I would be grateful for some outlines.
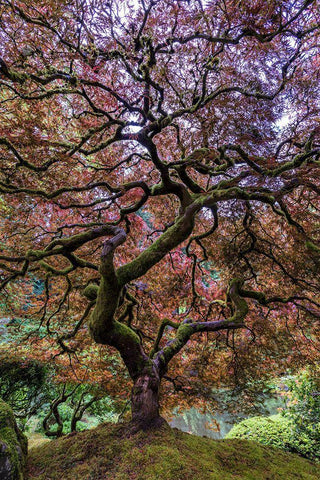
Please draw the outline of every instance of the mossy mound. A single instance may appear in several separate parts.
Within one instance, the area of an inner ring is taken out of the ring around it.
[[[27,451],[27,439],[20,431],[17,426],[12,409],[4,402],[0,398],[0,480],[22,480],[24,477],[23,473],[25,467]]]
[[[28,480],[36,480],[147,480],[227,480],[231,479],[270,480],[294,480],[320,480],[320,473],[317,466],[302,458],[269,447],[265,447],[245,440],[225,440],[217,441],[192,435],[164,426],[160,430],[130,434],[127,426],[104,424],[94,429],[68,436],[40,446],[31,450],[28,463]]]

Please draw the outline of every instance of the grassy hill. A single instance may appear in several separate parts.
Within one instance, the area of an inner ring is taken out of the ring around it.
[[[165,426],[158,431],[140,432],[132,435],[126,426],[105,424],[94,429],[68,436],[42,445],[30,450],[28,469],[28,480],[163,480],[227,480],[231,479],[264,480],[316,480],[320,480],[320,467],[313,464],[299,457],[243,440],[213,440],[192,435]]]

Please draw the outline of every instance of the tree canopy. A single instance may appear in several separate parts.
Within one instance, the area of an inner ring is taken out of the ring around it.
[[[236,0],[122,0],[2,1],[0,7],[0,140],[1,290],[9,316],[31,318],[35,325],[41,325],[55,354],[78,355],[91,334],[95,343],[114,347],[121,356],[134,384],[131,397],[133,420],[142,425],[159,421],[158,395],[162,378],[177,390],[207,395],[211,388],[248,375],[263,376],[266,371],[281,372],[298,362],[311,363],[319,354],[319,213],[320,93],[319,48],[320,6],[318,0],[251,0],[247,2]],[[88,366],[92,360],[89,355],[81,360]],[[45,340],[37,335],[39,346]]]

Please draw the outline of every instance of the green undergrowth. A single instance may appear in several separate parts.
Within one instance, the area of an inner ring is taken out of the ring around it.
[[[131,434],[125,425],[104,424],[94,429],[68,436],[42,445],[30,450],[27,480],[161,480],[227,480],[231,479],[266,480],[294,480],[320,480],[320,472],[317,466],[299,456],[244,440],[215,440],[194,436],[166,426],[158,430]]]

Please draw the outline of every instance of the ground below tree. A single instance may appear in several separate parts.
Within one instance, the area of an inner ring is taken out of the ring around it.
[[[30,450],[27,480],[109,480],[155,480],[159,479],[174,480],[216,480],[221,479],[282,480],[320,480],[319,468],[301,457],[243,440],[215,440],[191,435],[169,427],[165,425],[156,431],[140,432],[129,435],[127,426],[121,425],[103,424],[96,428],[68,436],[42,445]]]

